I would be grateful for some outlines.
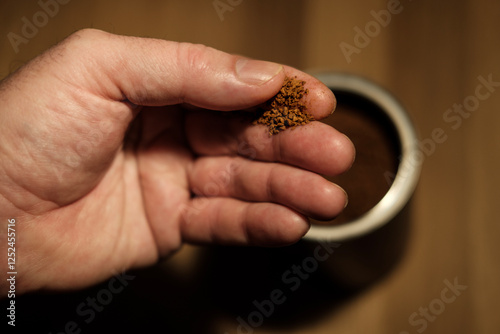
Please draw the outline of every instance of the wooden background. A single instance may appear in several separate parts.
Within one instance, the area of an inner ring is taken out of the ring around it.
[[[391,0],[308,0],[264,0],[220,1],[234,4],[220,19],[211,0],[183,1],[126,1],[70,0],[31,38],[16,51],[7,37],[10,32],[21,34],[23,16],[30,20],[41,8],[37,1],[1,1],[0,6],[0,77],[4,77],[21,65],[76,30],[85,27],[93,27],[117,33],[207,44],[225,51],[288,64],[304,70],[338,70],[362,75],[387,88],[407,107],[422,139],[430,138],[433,129],[442,128],[448,139],[426,154],[420,181],[412,203],[409,234],[401,260],[394,269],[379,281],[355,293],[324,292],[329,279],[319,271],[303,283],[302,291],[288,297],[284,305],[275,305],[275,312],[250,331],[240,328],[239,333],[419,333],[500,333],[500,243],[499,210],[500,132],[496,130],[500,121],[500,90],[497,86],[455,129],[443,119],[445,112],[456,104],[472,101],[480,76],[500,82],[500,2],[495,0],[401,0],[401,12],[393,15],[389,24],[378,32],[347,61],[339,46],[343,42],[354,45],[355,27],[365,28],[374,18],[371,12],[386,9]],[[279,276],[268,275],[265,268],[255,260],[266,256],[266,250],[252,250],[238,258],[216,257],[231,250],[188,246],[166,263],[147,270],[131,272],[135,277],[126,288],[89,323],[75,312],[78,305],[101,291],[107,283],[82,291],[54,296],[33,295],[18,298],[18,324],[35,328],[40,332],[61,332],[69,321],[75,321],[83,332],[238,333],[238,317],[246,319],[255,308],[251,302],[269,297],[270,287],[280,286]],[[446,280],[468,287],[449,304],[440,303]],[[417,324],[409,322],[413,313],[430,307],[434,314],[416,316]],[[242,280],[238,275],[230,276],[245,264],[251,279]],[[224,285],[219,283],[237,281],[240,285]],[[152,331],[153,325],[159,324],[163,330]],[[299,254],[291,263],[299,261],[305,257]],[[272,253],[279,259],[279,251]]]

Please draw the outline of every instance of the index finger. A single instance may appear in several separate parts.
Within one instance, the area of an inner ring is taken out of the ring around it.
[[[320,120],[327,117],[333,113],[336,107],[336,99],[332,91],[316,78],[310,75],[292,68],[285,66],[285,75],[296,78],[297,80],[304,81],[304,89],[306,89],[307,93],[303,98],[302,102],[306,105],[306,110],[313,116],[315,120]]]
[[[239,155],[254,159],[266,161],[281,162],[293,165],[326,175],[336,175],[348,169],[354,160],[354,148],[352,143],[347,137],[328,125],[318,122],[314,122],[292,129],[284,130],[276,135],[270,136],[266,127],[262,125],[253,125],[250,119],[243,116],[238,118],[232,113],[224,113],[198,110],[188,113],[186,120],[186,126],[189,143],[195,152],[202,155]],[[317,120],[323,118],[331,114],[335,108],[336,102],[332,92],[319,81],[311,76],[294,69],[286,68],[286,74],[305,81],[305,87],[310,92],[302,99],[308,110]]]

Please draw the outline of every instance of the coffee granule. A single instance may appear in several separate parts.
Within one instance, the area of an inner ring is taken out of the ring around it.
[[[313,116],[307,112],[307,106],[301,101],[304,96],[308,94],[308,90],[304,88],[305,81],[296,79],[298,77],[286,77],[281,89],[276,95],[265,104],[262,115],[258,119],[253,122],[253,124],[262,124],[268,126],[270,136],[288,128],[294,128],[300,125],[304,125],[314,120]]]

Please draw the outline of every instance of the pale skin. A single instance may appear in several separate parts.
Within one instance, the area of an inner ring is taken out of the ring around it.
[[[253,125],[241,119],[240,114],[266,101],[278,92],[286,74],[306,80],[309,91],[305,102],[315,118],[320,119],[332,113],[336,103],[330,90],[312,77],[295,69],[277,64],[251,60],[199,45],[113,35],[95,30],[81,30],[36,58],[0,84],[0,223],[0,250],[4,257],[7,253],[7,220],[16,219],[16,293],[38,290],[59,290],[81,288],[97,283],[125,270],[151,265],[176,251],[184,243],[278,246],[291,244],[299,240],[309,229],[308,217],[331,219],[340,213],[347,201],[345,192],[319,175],[337,175],[347,170],[354,160],[354,148],[348,138],[334,129],[317,121],[270,137],[264,125]],[[1,296],[5,297],[8,286],[1,280]],[[1,272],[7,273],[6,263],[2,262]]]

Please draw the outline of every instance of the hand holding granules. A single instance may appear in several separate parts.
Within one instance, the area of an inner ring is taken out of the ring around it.
[[[288,128],[294,128],[299,125],[304,125],[314,120],[313,116],[307,112],[307,107],[301,100],[304,96],[308,94],[308,90],[304,88],[305,81],[295,78],[286,77],[282,87],[278,93],[270,100],[266,104],[264,108],[264,113],[252,124],[263,124],[268,126],[270,136]]]

